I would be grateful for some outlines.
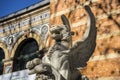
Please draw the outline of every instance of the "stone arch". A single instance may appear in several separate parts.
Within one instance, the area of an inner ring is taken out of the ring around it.
[[[2,42],[0,42],[0,75],[4,74],[3,73],[4,68],[4,64],[3,64],[2,60],[5,59],[9,58],[7,47],[7,45]]]
[[[0,48],[3,49],[5,57],[5,59],[8,59],[10,55],[8,53],[7,45],[5,43],[1,42],[0,43]]]
[[[23,40],[27,39],[28,38],[32,38],[36,40],[39,46],[39,50],[43,49],[44,47],[44,43],[43,43],[41,38],[38,34],[34,32],[29,32],[31,33],[26,33],[20,36],[19,38],[14,45],[11,52],[11,58],[13,58],[15,54],[15,52],[17,48]]]
[[[28,57],[26,61],[26,58],[25,61],[23,57],[21,59],[21,56],[27,57],[26,56],[27,55],[29,55],[29,52],[31,56],[31,53],[36,52],[34,51],[40,50],[44,48],[44,44],[41,40],[41,38],[37,33],[31,32],[29,33],[25,33],[19,37],[19,38],[14,45],[13,49],[12,50],[11,56],[13,59],[13,71],[12,69],[13,72],[16,71],[27,69],[25,68],[26,62],[28,62],[28,61],[33,59],[33,56],[32,59],[28,59]],[[31,46],[31,43],[33,47],[33,44],[36,44],[34,45],[35,47],[33,48],[29,47]],[[35,49],[36,46],[38,47],[36,48]],[[21,64],[22,62],[22,66]],[[14,66],[15,65],[17,66]]]

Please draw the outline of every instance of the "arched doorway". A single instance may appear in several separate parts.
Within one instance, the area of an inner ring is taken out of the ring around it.
[[[30,55],[35,52],[39,50],[39,46],[35,39],[31,38],[30,38],[23,40],[18,46],[15,52],[13,64],[13,72],[16,71],[23,70],[27,68],[25,67],[27,62],[30,60],[31,60],[34,58],[28,59],[29,55]]]
[[[0,49],[0,75],[4,74],[3,73],[3,69],[4,65],[3,65],[2,61],[5,57],[5,54],[3,49],[1,47]]]

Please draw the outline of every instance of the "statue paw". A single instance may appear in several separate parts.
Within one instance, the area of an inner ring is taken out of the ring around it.
[[[40,64],[34,67],[36,73],[40,73],[49,72],[51,73],[52,71],[50,66],[44,64]]]
[[[35,66],[40,64],[41,62],[42,61],[38,58],[36,58],[32,60],[28,62],[27,61],[26,68],[29,69],[33,69]]]

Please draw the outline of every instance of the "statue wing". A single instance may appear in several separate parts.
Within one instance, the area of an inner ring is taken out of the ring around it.
[[[72,37],[70,24],[68,20],[65,15],[62,15],[61,18],[64,25],[66,25],[66,27],[69,33],[68,36],[69,34],[69,43],[68,41],[69,45],[70,49],[72,46]]]
[[[84,35],[82,39],[82,41],[79,41],[75,43],[76,44],[72,46],[74,47],[70,48],[70,50],[68,52],[69,55],[70,65],[71,68],[77,68],[86,66],[86,63],[89,59],[93,53],[96,46],[96,33],[97,35],[96,25],[95,18],[89,6],[85,6],[85,9],[89,18],[89,20],[87,28]]]

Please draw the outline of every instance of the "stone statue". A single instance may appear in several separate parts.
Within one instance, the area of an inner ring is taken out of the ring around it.
[[[61,18],[62,20],[64,25],[55,25],[50,29],[51,35],[51,36],[55,41],[54,45],[48,50],[42,58],[42,59],[37,58],[33,60],[28,62],[26,66],[29,70],[30,74],[37,73],[36,80],[88,80],[86,76],[86,78],[83,78],[82,73],[81,75],[79,69],[86,66],[86,63],[89,59],[93,53],[96,45],[96,36],[97,32],[96,29],[96,25],[95,18],[89,7],[90,6],[84,6],[85,9],[89,18],[88,25],[88,26],[82,39],[74,44],[73,46],[72,43],[72,31],[71,31],[69,22],[65,15],[62,15]]]

